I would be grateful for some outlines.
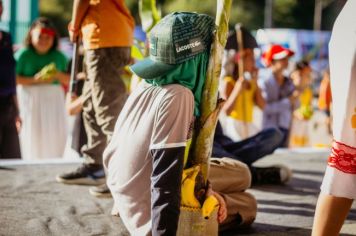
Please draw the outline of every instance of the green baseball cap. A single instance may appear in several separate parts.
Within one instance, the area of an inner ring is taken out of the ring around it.
[[[162,18],[150,32],[149,43],[149,48],[150,56],[141,61],[138,62],[130,67],[133,73],[144,79],[152,79],[167,74],[182,63],[192,58],[196,55],[210,49],[213,34],[215,27],[214,19],[206,14],[200,14],[188,12],[174,12]]]

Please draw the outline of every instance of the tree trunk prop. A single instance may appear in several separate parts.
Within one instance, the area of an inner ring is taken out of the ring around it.
[[[219,77],[221,70],[221,64],[223,52],[226,43],[228,30],[228,24],[232,0],[217,0],[217,7],[216,24],[217,28],[210,54],[208,69],[202,97],[201,110],[201,116],[197,122],[194,131],[192,143],[189,153],[189,160],[193,166],[199,166],[202,173],[201,183],[196,183],[196,187],[201,186],[206,187],[209,170],[209,162],[212,150],[213,140],[219,112],[223,103],[218,101],[218,93]],[[209,213],[209,216],[204,215],[204,208],[206,207],[207,199],[205,199],[204,204],[202,208],[198,207],[189,207],[182,205],[180,209],[180,214],[177,233],[178,236],[218,236],[218,221],[217,219],[218,205],[214,204],[212,212]]]
[[[201,116],[197,122],[198,127],[195,127],[190,154],[189,158],[193,165],[201,165],[203,175],[205,182],[207,181],[209,168],[209,161],[211,154],[213,144],[213,140],[219,112],[222,106],[222,102],[218,102],[218,92],[219,78],[221,70],[221,65],[222,57],[227,38],[228,28],[228,24],[232,0],[217,0],[217,7],[216,24],[217,28],[210,54],[207,76],[204,86],[201,105]]]

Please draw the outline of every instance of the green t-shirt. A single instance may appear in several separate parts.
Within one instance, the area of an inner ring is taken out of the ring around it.
[[[57,50],[51,50],[46,54],[41,55],[37,53],[34,49],[30,48],[25,48],[18,50],[15,54],[15,58],[17,63],[16,66],[16,73],[21,76],[25,76],[32,77],[37,73],[45,66],[51,63],[55,63],[57,70],[62,72],[66,72],[67,68],[67,59],[64,54]]]

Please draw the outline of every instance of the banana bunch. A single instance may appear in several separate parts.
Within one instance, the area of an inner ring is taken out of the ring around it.
[[[56,64],[53,62],[45,66],[40,70],[39,75],[40,73],[40,78],[43,80],[47,80],[54,76],[57,72]]]
[[[209,219],[209,218],[214,210],[219,204],[219,202],[217,198],[213,195],[209,195],[205,200],[202,207],[202,215],[204,218],[205,219]]]
[[[183,170],[182,180],[181,187],[181,205],[187,207],[198,208],[202,207],[195,195],[195,190],[196,178],[199,173],[200,169],[200,166],[193,166],[193,167]]]
[[[185,207],[189,207],[194,208],[201,209],[202,216],[206,219],[210,217],[215,208],[219,205],[219,201],[214,195],[210,195],[205,198],[205,190],[196,191],[195,190],[197,185],[199,190],[202,186],[199,186],[199,178],[197,178],[201,169],[200,165],[197,165],[190,168],[183,170],[182,178],[181,195],[181,205]],[[203,193],[200,193],[200,191],[204,191],[204,195],[203,197],[205,199],[202,205],[196,195],[202,195]]]

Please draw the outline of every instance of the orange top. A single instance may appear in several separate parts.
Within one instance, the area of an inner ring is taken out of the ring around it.
[[[90,5],[86,15],[82,21],[81,30],[83,41],[83,45],[85,49],[95,49],[109,47],[130,47],[133,43],[133,38],[134,20],[126,6],[123,0],[90,0]]]

